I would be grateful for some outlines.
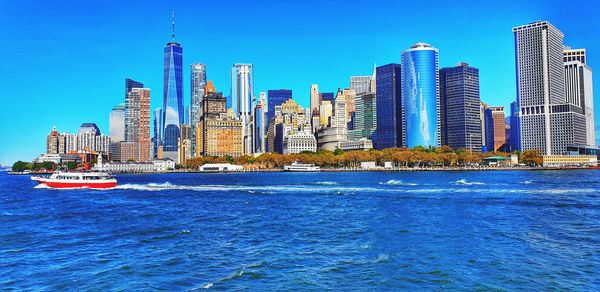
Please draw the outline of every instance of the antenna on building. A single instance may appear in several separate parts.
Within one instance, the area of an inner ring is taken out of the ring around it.
[[[175,42],[174,37],[175,39],[175,29],[174,14],[174,10],[172,13],[172,42]]]

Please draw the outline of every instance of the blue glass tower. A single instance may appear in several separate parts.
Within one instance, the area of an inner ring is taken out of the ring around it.
[[[376,101],[377,105],[376,108],[377,132],[376,145],[377,149],[383,149],[403,146],[402,131],[403,127],[402,119],[401,88],[402,80],[400,64],[393,63],[382,66],[376,68]]]
[[[163,120],[162,124],[163,130],[163,151],[178,151],[178,140],[180,132],[180,127],[184,122],[183,93],[183,77],[182,62],[183,50],[179,43],[176,43],[174,39],[174,29],[173,30],[173,40],[167,44],[164,49],[164,75],[163,106]],[[174,28],[174,20],[173,27]]]
[[[422,146],[426,147],[431,146],[437,147],[439,145],[438,104],[439,100],[438,95],[438,49],[432,47],[428,44],[418,42],[409,49],[402,52],[402,100],[404,121],[405,145],[409,148],[413,148],[416,146]]]
[[[519,107],[518,101],[513,101],[510,105],[511,114],[509,119],[510,125],[510,150],[512,151],[517,150],[521,151],[521,130],[520,126]]]
[[[287,101],[287,100],[292,99],[292,90],[280,89],[282,90],[268,90],[267,100],[268,100],[267,120],[270,121],[272,117],[273,117],[275,113],[274,110],[275,106],[277,106],[281,105]]]

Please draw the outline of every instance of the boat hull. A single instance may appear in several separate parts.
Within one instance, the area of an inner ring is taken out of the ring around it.
[[[117,182],[113,180],[102,182],[76,182],[54,181],[50,180],[41,178],[33,178],[31,179],[37,182],[41,185],[44,185],[51,188],[82,188],[99,189],[103,189],[112,188],[117,186]]]

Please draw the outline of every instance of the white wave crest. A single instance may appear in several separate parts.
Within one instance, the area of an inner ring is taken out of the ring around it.
[[[533,180],[527,180],[529,181],[523,181],[519,183],[521,184],[530,184],[534,182]]]
[[[393,180],[389,180],[386,182],[380,182],[380,184],[385,185],[398,185],[411,186],[415,186],[418,184],[414,183],[406,183],[401,180],[397,180],[391,179]]]
[[[464,179],[460,179],[462,180],[459,180],[455,182],[454,183],[454,184],[459,185],[485,185],[485,183],[479,182],[468,182]]]
[[[331,186],[335,185],[339,185],[340,184],[336,182],[324,181],[322,182],[315,182],[310,184],[316,185]]]

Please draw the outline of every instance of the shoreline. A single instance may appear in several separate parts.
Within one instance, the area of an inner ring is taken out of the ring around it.
[[[584,169],[589,170],[596,169],[600,169],[600,165],[596,167],[501,167],[485,168],[479,167],[475,168],[410,168],[376,169],[342,168],[338,169],[330,168],[321,169],[321,172],[424,172],[431,171],[444,172],[467,171],[514,171],[523,170],[527,171],[552,170],[580,170]],[[192,170],[178,171],[176,170],[164,172],[125,172],[113,173],[116,174],[157,174],[161,173],[165,174],[180,173],[246,173],[269,172],[286,172],[295,173],[281,169],[264,168],[266,169],[239,171],[196,171]],[[8,171],[7,174],[12,175],[49,175],[53,172],[35,172],[25,173]]]

